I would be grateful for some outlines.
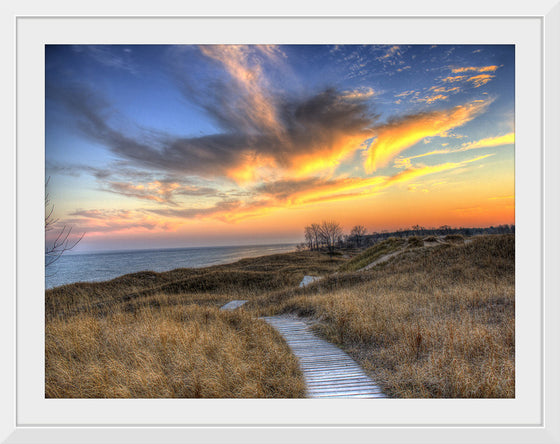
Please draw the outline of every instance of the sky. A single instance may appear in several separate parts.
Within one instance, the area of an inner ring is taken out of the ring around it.
[[[120,249],[261,244],[303,241],[304,226],[325,220],[338,221],[346,232],[361,224],[371,232],[410,227],[414,225],[466,227],[514,224],[514,117],[515,46],[511,45],[220,45],[46,45],[45,50],[45,172],[58,226],[47,234],[47,243],[65,226],[84,236],[76,251]]]

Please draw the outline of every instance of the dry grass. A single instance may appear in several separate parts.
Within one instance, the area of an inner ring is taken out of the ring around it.
[[[220,305],[232,299],[252,299],[268,292],[298,285],[304,275],[324,276],[334,271],[346,260],[340,257],[330,258],[325,254],[305,251],[299,252],[266,256],[241,260],[236,263],[197,269],[178,269],[161,273],[147,271],[126,275],[106,282],[92,283],[78,283],[47,290],[45,294],[45,310],[47,319],[63,318],[83,312],[106,311],[123,303],[137,304],[156,295],[185,295],[190,296],[184,301],[195,299],[194,303]]]
[[[364,267],[383,256],[397,250],[405,244],[405,239],[389,238],[367,249],[344,264],[340,267],[340,271],[343,272],[356,271]]]
[[[296,360],[278,334],[263,322],[256,320],[244,311],[229,312],[210,307],[176,305],[162,308],[142,307],[134,311],[116,310],[104,316],[83,313],[65,320],[57,319],[47,324],[45,349],[46,357],[46,397],[65,398],[280,398],[303,397],[304,385]]]
[[[449,234],[444,237],[444,241],[451,242],[461,243],[464,242],[464,236],[460,234]]]
[[[47,291],[45,297],[46,329],[46,397],[277,397],[286,398],[303,396],[304,384],[296,362],[282,338],[270,327],[244,311],[220,312],[217,308],[233,299],[251,299],[298,284],[305,274],[324,275],[337,269],[342,259],[331,259],[320,253],[300,252],[241,260],[234,264],[197,269],[179,269],[163,273],[143,272],[123,276],[108,282],[72,284]]]
[[[448,245],[406,251],[386,265],[377,267],[366,273],[350,275],[323,280],[321,288],[309,288],[278,295],[271,301],[261,300],[259,304],[263,312],[297,312],[320,320],[318,330],[324,337],[346,348],[384,388],[388,394],[396,397],[499,398],[515,396],[514,256],[514,235],[480,237],[465,245]]]
[[[424,246],[424,242],[422,238],[418,236],[409,236],[407,239],[409,248],[416,248]]]
[[[103,283],[72,285],[46,291],[46,395],[50,397],[302,397],[303,382],[295,361],[281,337],[256,317],[278,313],[295,313],[317,319],[318,333],[347,350],[383,387],[386,393],[395,397],[514,397],[515,313],[514,281],[515,237],[511,235],[473,237],[471,242],[449,242],[430,247],[401,239],[389,239],[348,260],[341,256],[330,258],[325,254],[302,252],[243,260],[238,263],[200,269],[182,269],[164,273],[140,272]],[[241,311],[222,312],[217,308],[232,299],[249,299]],[[354,272],[380,257],[402,249],[396,257],[365,272]],[[303,275],[318,275],[326,277],[304,288],[297,287]]]

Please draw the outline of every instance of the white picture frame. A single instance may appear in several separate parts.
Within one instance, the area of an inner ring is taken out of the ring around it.
[[[157,4],[146,1],[79,5],[66,1],[40,2],[7,0],[1,12],[4,56],[12,69],[2,71],[3,82],[2,125],[5,144],[1,180],[6,191],[8,214],[1,221],[9,243],[3,252],[3,274],[6,290],[1,300],[0,325],[3,359],[0,398],[0,443],[74,443],[133,442],[138,443],[215,442],[248,443],[318,442],[513,443],[560,443],[560,349],[559,258],[560,148],[560,1],[451,3],[437,0],[337,4],[333,2],[285,3],[266,6],[255,1],[232,2],[216,1],[192,6],[176,2]],[[43,212],[44,168],[44,85],[40,80],[45,68],[40,49],[46,43],[475,43],[509,44],[513,39],[518,49],[516,64],[516,204],[517,292],[526,295],[516,301],[516,342],[518,349],[516,368],[516,400],[203,400],[44,400],[44,373],[41,359],[43,351]],[[153,23],[166,23],[154,33]]]

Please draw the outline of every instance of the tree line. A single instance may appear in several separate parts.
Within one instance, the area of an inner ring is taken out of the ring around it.
[[[325,250],[332,255],[337,248],[367,247],[390,237],[431,236],[441,236],[451,234],[460,234],[464,236],[471,236],[485,234],[502,234],[515,233],[515,225],[510,225],[506,224],[502,225],[486,227],[465,227],[453,228],[448,225],[426,228],[419,225],[415,225],[410,228],[402,228],[394,231],[384,230],[380,232],[376,232],[368,233],[367,228],[362,225],[357,225],[352,228],[349,234],[344,234],[342,227],[338,222],[331,220],[326,220],[320,223],[312,223],[304,228],[304,243],[299,245],[299,249],[307,249],[313,251]]]
[[[353,243],[357,246],[362,246],[367,230],[364,226],[358,225],[352,228],[350,235],[344,235],[341,225],[337,222],[330,220],[325,220],[319,224],[315,222],[304,228],[305,241],[303,247],[313,251],[314,250],[326,249],[332,255],[337,247],[343,247]]]

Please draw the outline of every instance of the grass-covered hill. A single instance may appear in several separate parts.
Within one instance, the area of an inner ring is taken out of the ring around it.
[[[181,269],[163,273],[144,272],[127,275],[107,282],[72,284],[45,292],[46,335],[46,397],[303,397],[304,383],[296,361],[279,335],[257,317],[288,312],[313,319],[318,333],[348,351],[392,397],[514,397],[515,380],[515,240],[514,235],[487,235],[470,238],[434,236],[430,238],[388,239],[362,252],[347,252],[333,257],[317,252],[298,252],[243,260],[236,263],[199,269]],[[218,307],[233,299],[250,300],[240,311],[222,312]],[[298,285],[305,274],[324,278],[302,289]],[[368,270],[358,271],[378,259],[389,258]]]

